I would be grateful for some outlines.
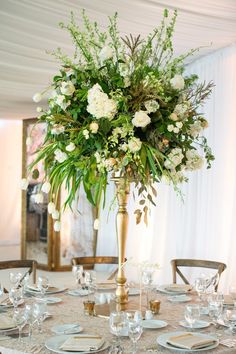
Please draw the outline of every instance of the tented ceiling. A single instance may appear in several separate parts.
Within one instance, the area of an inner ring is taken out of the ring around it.
[[[175,46],[176,54],[180,54],[192,48],[203,46],[200,52],[196,53],[192,60],[216,50],[236,42],[236,0],[112,0],[0,0],[0,119],[10,118],[17,119],[35,117],[35,105],[32,101],[32,95],[36,92],[40,91],[49,85],[51,76],[56,72],[58,66],[53,57],[45,52],[60,47],[69,54],[73,50],[70,39],[67,33],[58,27],[59,22],[68,20],[71,10],[78,14],[81,9],[85,9],[92,20],[96,20],[104,29],[107,24],[107,17],[117,11],[119,15],[119,27],[122,35],[131,33],[146,36],[160,21],[164,8],[178,9],[178,16],[175,37]]]

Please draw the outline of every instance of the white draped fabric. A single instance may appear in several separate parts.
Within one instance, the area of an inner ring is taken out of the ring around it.
[[[182,186],[182,190],[184,197],[184,204],[171,187],[163,184],[157,186],[158,192],[157,207],[152,209],[149,219],[149,226],[141,225],[135,225],[135,219],[133,215],[134,203],[131,195],[129,206],[130,224],[127,245],[127,258],[132,257],[137,261],[149,260],[154,263],[158,262],[161,268],[157,273],[157,281],[161,283],[171,281],[170,259],[175,258],[196,258],[222,261],[226,263],[228,267],[222,277],[221,285],[225,290],[236,279],[235,256],[236,243],[235,230],[236,200],[236,160],[235,156],[236,146],[236,107],[234,103],[236,92],[236,47],[235,45],[214,53],[198,60],[187,67],[187,73],[197,73],[201,81],[208,81],[213,80],[215,84],[213,94],[204,108],[205,115],[209,121],[210,128],[206,132],[209,144],[212,148],[216,158],[210,170],[205,169],[189,174],[189,183]],[[99,254],[105,254],[107,250],[114,255],[115,236],[114,213],[111,213],[107,223],[107,211],[101,211],[100,234],[98,248]],[[137,274],[134,267],[129,266],[127,270],[131,277],[137,279]],[[110,187],[109,196],[113,194],[114,188]]]
[[[61,47],[66,53],[71,53],[73,49],[71,41],[68,34],[59,28],[58,23],[62,21],[67,22],[71,10],[78,14],[80,10],[84,8],[91,19],[96,21],[105,29],[108,22],[107,16],[118,12],[119,18],[118,24],[122,35],[131,33],[146,36],[153,28],[159,24],[164,8],[178,9],[178,17],[175,36],[175,50],[177,55],[196,47],[203,46],[202,50],[194,55],[195,57],[202,56],[215,50],[236,42],[236,0],[200,0],[196,1],[182,0],[96,0],[91,1],[81,0],[0,0],[0,119],[9,118],[16,119],[34,117],[36,104],[31,101],[33,94],[46,88],[50,83],[51,76],[56,73],[57,65],[53,57],[45,52]]]

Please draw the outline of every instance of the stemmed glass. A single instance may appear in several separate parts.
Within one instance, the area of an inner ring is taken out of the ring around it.
[[[216,329],[217,323],[217,321],[220,317],[222,313],[223,309],[223,304],[222,300],[218,300],[216,294],[213,295],[215,296],[210,296],[210,298],[208,300],[208,308],[209,312],[208,313],[210,318]]]
[[[72,272],[75,278],[76,282],[77,285],[80,290],[81,287],[81,281],[83,277],[83,266],[81,265],[74,265],[72,268]]]
[[[43,297],[44,299],[45,294],[49,287],[49,281],[48,277],[44,276],[43,277],[42,275],[38,277],[37,282],[37,286],[40,291],[42,299]]]
[[[96,271],[92,271],[88,272],[85,272],[84,275],[84,281],[86,286],[88,290],[88,298],[89,296],[89,295],[92,291],[93,289],[95,292],[96,286]]]
[[[142,334],[143,329],[142,326],[141,318],[132,313],[127,313],[128,329],[128,334],[133,344],[133,347],[131,352],[132,354],[136,354],[137,352],[137,343],[140,338]]]
[[[28,326],[29,324],[29,339],[31,342],[32,336],[32,332],[33,324],[35,320],[33,313],[33,305],[26,305],[25,310],[25,314],[27,321]]]
[[[19,283],[22,278],[22,274],[18,272],[17,273],[11,272],[9,274],[9,278],[12,285],[17,288],[19,285]]]
[[[236,309],[226,309],[223,315],[224,323],[229,326],[229,328],[226,332],[232,335],[234,335],[236,332]]]
[[[23,295],[22,288],[11,288],[9,292],[9,298],[13,305],[14,309],[15,312],[16,310],[16,309],[23,297]]]
[[[120,340],[120,336],[121,336],[124,329],[125,328],[127,327],[127,320],[126,313],[124,312],[111,312],[109,320],[110,327],[113,334],[115,334],[116,338],[116,342],[115,343],[111,348],[109,352],[110,354],[113,353],[122,353],[122,349]]]
[[[14,311],[13,320],[17,327],[18,327],[19,331],[19,336],[18,338],[19,342],[22,342],[22,330],[25,325],[26,325],[27,321],[27,317],[26,317],[24,309],[20,310],[18,309]]]
[[[200,277],[195,280],[195,288],[197,292],[199,297],[199,301],[202,302],[203,298],[203,296],[206,292],[206,278],[204,277]]]
[[[34,304],[33,307],[32,312],[33,310],[33,316],[38,326],[39,333],[42,333],[42,323],[45,318],[46,313],[47,311],[47,307],[45,302],[42,302],[38,303],[38,302]]]
[[[147,306],[149,309],[149,292],[151,287],[152,281],[153,283],[154,268],[152,267],[147,267],[142,270],[141,276],[142,282],[146,289],[147,302]]]
[[[190,330],[192,331],[194,323],[195,324],[200,317],[200,307],[197,305],[188,305],[185,307],[185,311],[184,313],[185,319],[189,325],[190,326]]]

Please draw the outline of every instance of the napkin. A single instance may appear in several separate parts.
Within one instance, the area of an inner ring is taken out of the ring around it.
[[[185,334],[170,337],[167,341],[167,343],[177,348],[181,348],[191,350],[193,350],[207,347],[216,343],[217,341],[218,340],[208,337],[201,337],[201,336],[189,333],[183,333]]]
[[[16,327],[14,322],[12,318],[6,315],[2,315],[4,314],[0,315],[0,330],[4,330],[14,328]]]
[[[172,292],[179,293],[177,292],[181,292],[185,291],[183,292],[190,291],[192,288],[192,286],[188,284],[171,284],[167,286],[166,285],[165,290]]]
[[[97,335],[83,335],[79,336],[74,336],[67,339],[60,347],[60,349],[67,351],[94,351],[100,349],[104,343],[104,339],[101,336]]]
[[[1,295],[0,306],[4,306],[12,304],[12,303],[9,298],[9,294],[3,294],[2,297]]]
[[[28,289],[36,292],[40,292],[40,289],[36,286],[30,285],[29,284]],[[47,290],[45,291],[48,292],[54,291],[58,290],[58,288],[53,286],[49,286]]]

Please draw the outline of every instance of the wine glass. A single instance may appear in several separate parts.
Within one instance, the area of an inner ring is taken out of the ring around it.
[[[202,277],[197,278],[195,281],[195,288],[198,294],[199,300],[201,303],[203,300],[203,296],[206,292],[206,278],[202,276]]]
[[[49,280],[47,276],[40,275],[37,280],[37,286],[40,291],[42,299],[45,295],[45,294],[49,287]]]
[[[226,309],[223,314],[224,323],[229,326],[229,328],[226,332],[232,335],[234,335],[236,332],[236,309]]]
[[[22,274],[20,272],[14,273],[15,272],[10,272],[9,274],[9,278],[11,283],[13,286],[14,287],[18,287],[19,285],[19,283],[22,277]]]
[[[128,334],[133,344],[133,347],[131,353],[136,354],[137,352],[137,343],[140,338],[142,334],[143,329],[142,326],[142,319],[138,316],[136,316],[136,312],[134,313],[127,313],[128,329]]]
[[[21,344],[22,341],[22,330],[24,326],[25,326],[27,322],[27,318],[25,314],[25,310],[23,309],[20,310],[18,309],[14,311],[13,320],[16,326],[18,327],[19,331],[19,335],[18,339]]]
[[[185,319],[189,326],[191,331],[193,329],[193,325],[199,320],[200,316],[200,307],[197,305],[188,305],[185,307],[185,311],[184,313]]]
[[[42,333],[42,323],[45,318],[45,316],[47,312],[47,307],[46,302],[36,302],[33,306],[32,310],[34,319],[38,326],[39,333]]]
[[[91,271],[89,272],[85,272],[84,275],[84,280],[85,284],[88,289],[88,296],[92,291],[92,290],[96,291],[96,271]]]
[[[126,313],[124,312],[111,312],[109,320],[110,328],[113,334],[115,334],[116,338],[116,339],[115,343],[110,352],[111,353],[122,353],[122,349],[120,339],[120,335],[121,337],[122,333],[127,326],[127,320]]]
[[[81,288],[81,281],[83,277],[83,266],[81,265],[73,265],[72,270],[72,274],[74,275],[78,288]]]
[[[216,328],[217,322],[217,321],[221,315],[223,310],[223,305],[222,301],[210,300],[208,303],[208,308],[209,312],[208,312],[210,319],[211,317],[212,322]]]
[[[23,295],[22,288],[17,288],[13,287],[15,288],[11,288],[9,292],[9,298],[12,303],[14,307],[14,311],[16,311],[16,309],[23,297]]]
[[[149,291],[151,286],[153,282],[154,268],[152,267],[148,267],[143,269],[141,275],[142,283],[145,287],[146,288],[147,304],[148,309],[149,307]]]

